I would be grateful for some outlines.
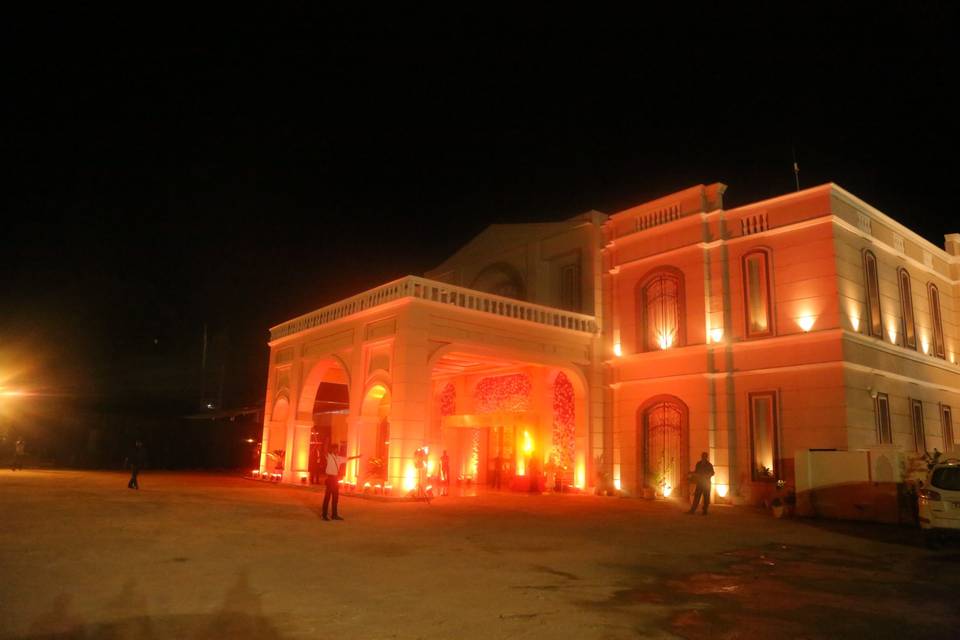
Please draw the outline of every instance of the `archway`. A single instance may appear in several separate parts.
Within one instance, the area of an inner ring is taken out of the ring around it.
[[[687,491],[686,475],[689,468],[689,440],[688,409],[682,401],[673,396],[663,395],[648,400],[638,411],[638,425],[639,447],[642,463],[639,468],[640,476],[638,484],[643,487],[652,489],[660,496],[685,495]]]
[[[319,482],[319,476],[322,472],[324,455],[331,446],[338,447],[347,442],[347,417],[349,413],[349,376],[341,360],[333,355],[310,364],[297,405],[296,428],[292,444],[292,469],[305,481],[309,470],[311,482]]]
[[[286,459],[287,437],[287,427],[290,410],[290,404],[288,399],[284,394],[275,400],[265,431],[265,439],[261,445],[261,470],[267,473],[277,473],[283,471]]]
[[[364,467],[358,465],[354,475],[363,477],[364,481],[387,483],[401,475],[400,458],[390,459],[390,412],[392,401],[390,390],[385,383],[378,382],[372,385],[364,395],[361,407],[362,426],[358,434],[358,450],[365,453]]]

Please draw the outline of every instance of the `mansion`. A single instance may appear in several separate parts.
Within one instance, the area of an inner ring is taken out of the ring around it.
[[[724,184],[699,185],[613,214],[592,211],[553,223],[492,225],[425,276],[406,276],[272,327],[260,473],[299,483],[307,477],[311,455],[331,442],[361,459],[348,463],[346,483],[377,482],[399,494],[410,492],[425,473],[416,466],[426,453],[426,474],[435,475],[442,452],[448,453],[453,481],[525,490],[532,482],[635,496],[684,496],[689,492],[688,473],[704,451],[717,469],[712,490],[719,501],[758,505],[781,490],[796,492],[799,513],[897,522],[898,494],[923,452],[955,450],[957,428],[952,411],[960,405],[960,234],[947,235],[942,249],[836,185],[829,184],[731,209],[723,208]]]

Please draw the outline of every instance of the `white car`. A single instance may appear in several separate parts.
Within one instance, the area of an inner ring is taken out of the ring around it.
[[[936,546],[944,536],[952,531],[960,534],[960,459],[949,459],[935,464],[928,472],[927,479],[920,492],[918,513],[920,525],[924,531],[926,540],[931,546]]]

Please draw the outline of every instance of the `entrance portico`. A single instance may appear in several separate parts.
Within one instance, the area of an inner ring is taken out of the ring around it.
[[[593,317],[410,276],[316,311],[273,328],[261,473],[281,473],[283,482],[301,482],[309,473],[311,442],[346,446],[348,455],[363,454],[363,458],[347,466],[347,481],[361,483],[373,479],[393,487],[394,492],[411,491],[418,479],[414,452],[427,446],[426,467],[435,469],[444,450],[448,452],[453,480],[488,483],[494,458],[500,460],[503,477],[525,477],[531,465],[542,473],[548,465],[569,484],[586,486],[599,451],[591,451],[591,437],[602,448],[602,414],[591,411],[590,395],[600,396],[601,380],[597,365],[598,329]],[[339,386],[344,389],[345,407],[326,398]]]

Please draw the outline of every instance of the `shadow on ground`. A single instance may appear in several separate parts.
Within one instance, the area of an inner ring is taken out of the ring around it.
[[[27,635],[18,637],[27,640],[157,640],[171,638],[194,640],[213,638],[229,638],[239,640],[280,640],[281,636],[262,613],[260,596],[251,590],[245,573],[241,573],[227,594],[221,608],[213,614],[167,615],[148,615],[146,598],[141,593],[135,580],[127,581],[118,595],[107,607],[102,617],[110,618],[109,622],[87,623],[73,609],[71,595],[61,593],[54,597],[50,609],[36,620]]]

